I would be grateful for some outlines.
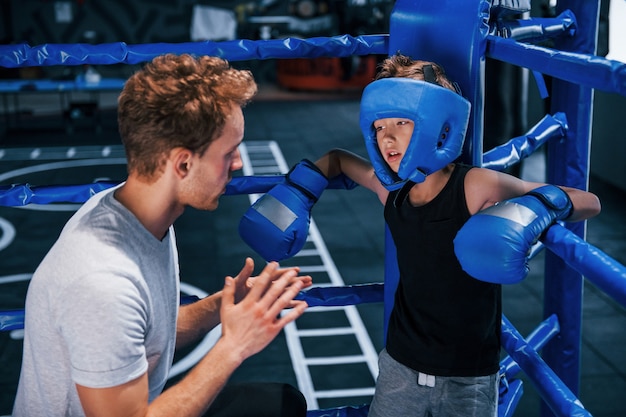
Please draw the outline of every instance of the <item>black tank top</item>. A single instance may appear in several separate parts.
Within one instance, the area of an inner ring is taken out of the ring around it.
[[[431,202],[419,207],[413,207],[407,199],[395,208],[394,201],[400,191],[391,192],[386,202],[384,214],[396,247],[400,278],[388,327],[386,351],[397,361],[417,371],[438,376],[481,376],[496,373],[499,368],[501,317],[501,286],[476,280],[463,271],[454,253],[453,238],[470,216],[465,197],[464,179],[471,166],[456,164],[449,180],[443,189]]]

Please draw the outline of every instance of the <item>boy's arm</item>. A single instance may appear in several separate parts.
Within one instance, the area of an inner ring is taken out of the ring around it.
[[[337,149],[329,152],[314,163],[307,159],[300,161],[285,176],[285,181],[275,186],[256,201],[243,215],[239,224],[239,233],[244,242],[253,249],[267,261],[280,261],[290,258],[299,252],[305,244],[309,229],[312,208],[331,181],[339,180],[344,183],[357,183],[375,192],[381,202],[385,204],[388,192],[378,180],[372,166],[364,159],[347,151]]]
[[[360,185],[376,193],[380,201],[385,204],[388,194],[388,192],[380,182],[376,176],[373,168],[370,162],[358,155],[343,149],[333,149],[318,159],[314,164],[330,179],[342,173]]]
[[[599,199],[595,194],[574,188],[562,186],[558,186],[566,192],[572,201],[573,209],[571,215],[563,221],[572,222],[577,222],[591,218],[599,214],[601,210],[601,204]]]
[[[523,195],[547,184],[543,183],[525,181],[511,175],[484,168],[476,168],[469,171],[465,181],[467,203],[470,214],[474,214],[497,203]],[[598,198],[595,194],[569,187],[558,186],[567,193],[572,203],[573,209],[571,215],[563,221],[574,222],[581,221],[598,215],[602,209]]]
[[[491,174],[476,170],[470,170],[479,174],[484,173],[483,178],[491,181],[480,184],[485,191],[482,193],[495,202],[477,212],[470,211],[472,215],[458,232],[454,240],[454,250],[463,269],[474,278],[493,283],[515,283],[526,277],[529,269],[528,262],[532,247],[546,230],[555,222],[559,220],[573,222],[583,220],[598,214],[601,208],[598,198],[591,193],[566,187],[527,182],[505,174]],[[469,184],[466,176],[466,194],[469,206],[478,206],[481,200],[471,193],[477,190],[477,176],[472,176]]]

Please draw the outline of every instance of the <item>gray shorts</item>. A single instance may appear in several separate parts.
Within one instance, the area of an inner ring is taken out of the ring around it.
[[[478,377],[444,377],[421,374],[395,361],[384,349],[379,356],[379,372],[374,397],[370,407],[368,417],[445,417],[449,416],[480,417],[497,416],[498,392],[498,374]]]

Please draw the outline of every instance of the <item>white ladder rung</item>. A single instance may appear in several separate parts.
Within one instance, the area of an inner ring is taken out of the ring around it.
[[[328,270],[323,266],[325,265],[307,265],[305,266],[300,266],[300,272],[302,273],[321,272],[325,272]]]
[[[303,249],[296,254],[295,257],[300,257],[315,256],[319,256],[319,251],[318,253],[317,249]]]
[[[315,391],[315,395],[319,398],[334,398],[353,397],[370,396],[374,394],[374,388],[364,387],[366,388],[358,388],[337,390],[333,390]]]
[[[302,337],[329,336],[344,335],[350,334],[354,334],[355,330],[351,327],[334,327],[330,328],[308,329],[299,329],[297,332],[298,335]]]
[[[305,358],[304,362],[309,365],[330,365],[343,364],[362,363],[366,363],[366,358],[362,355],[348,355],[344,356],[324,357],[313,357]]]
[[[315,307],[308,307],[305,312],[305,314],[320,312],[344,311],[345,311],[346,307],[344,306],[317,306]]]
[[[259,167],[255,168],[255,174],[272,174],[279,175],[281,174],[277,171],[277,167],[273,166],[271,167]]]

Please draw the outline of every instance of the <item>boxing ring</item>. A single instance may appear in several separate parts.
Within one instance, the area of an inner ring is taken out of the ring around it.
[[[558,17],[541,19],[506,20],[507,8],[494,6],[485,0],[460,0],[445,2],[398,0],[391,15],[389,34],[257,41],[245,40],[167,44],[128,45],[124,43],[89,45],[80,44],[0,45],[0,66],[11,68],[30,66],[140,64],[164,53],[187,53],[219,56],[232,61],[378,55],[389,55],[398,51],[416,58],[435,61],[443,65],[450,78],[458,82],[464,95],[472,104],[472,113],[462,159],[466,162],[500,171],[521,161],[543,145],[548,148],[547,182],[586,190],[588,186],[593,96],[594,89],[626,96],[626,64],[595,56],[599,4],[583,0],[560,0],[557,6]],[[502,345],[509,356],[501,361],[500,416],[512,416],[523,393],[523,384],[518,375],[523,371],[543,400],[542,415],[587,416],[592,415],[578,399],[583,276],[622,306],[626,307],[626,267],[585,241],[585,222],[565,225],[555,224],[544,234],[535,252],[545,249],[544,319],[529,336],[523,337],[506,317],[502,316]],[[546,94],[542,74],[553,77],[550,111],[526,133],[488,152],[482,151],[484,90],[484,63],[486,56],[532,70],[541,93]],[[341,287],[313,288],[298,295],[312,306],[333,306],[384,301],[386,321],[389,316],[398,279],[393,243],[387,230],[384,283]],[[81,203],[95,193],[114,186],[114,181],[69,186],[14,184],[0,186],[0,205],[17,207],[32,204]],[[225,195],[264,193],[284,180],[283,175],[235,177],[228,187]],[[368,405],[309,411],[309,417],[334,416],[366,416]],[[23,310],[0,311],[0,330],[6,331],[23,328]],[[554,40],[557,49],[549,49],[536,44],[548,38]],[[329,188],[350,188],[349,184],[331,181]]]

